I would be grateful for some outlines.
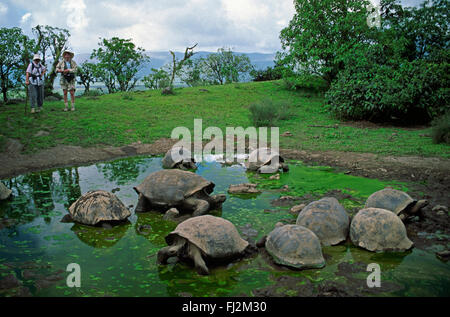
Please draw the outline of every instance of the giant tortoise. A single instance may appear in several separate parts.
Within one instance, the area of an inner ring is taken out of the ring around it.
[[[196,163],[191,152],[184,147],[177,146],[171,148],[166,154],[163,159],[162,162],[163,167],[167,169],[171,169],[178,168],[184,170],[190,170],[188,169],[194,170],[197,168]]]
[[[409,216],[416,214],[420,211],[420,209],[428,205],[428,200],[421,200],[417,201],[412,198],[406,193],[402,191],[397,190],[390,188],[386,188],[372,194],[366,201],[365,208],[379,208],[389,210],[393,212],[400,217],[401,220],[405,220]]]
[[[151,174],[138,186],[134,188],[140,197],[136,208],[136,212],[143,212],[151,210],[153,208],[167,210],[174,207],[180,210],[185,211],[192,212],[194,216],[199,216],[205,214],[212,208],[220,206],[226,199],[225,195],[210,195],[213,191],[215,184],[192,172],[175,169],[156,171]]]
[[[131,214],[130,210],[113,194],[109,192],[101,190],[97,190],[95,191],[89,191],[72,204],[69,209],[69,214],[64,217],[62,221],[65,222],[69,222],[73,221],[79,223],[87,225],[94,225],[106,223],[112,223],[126,220]]]
[[[191,218],[179,224],[173,232],[166,236],[166,241],[169,246],[161,249],[158,253],[158,263],[162,264],[166,264],[168,259],[175,256],[182,259],[189,258],[193,261],[199,273],[206,275],[210,273],[206,263],[211,261],[218,262],[226,262],[254,252],[255,247],[251,245],[240,236],[235,226],[229,221],[222,218],[209,215],[204,215],[197,217]]]
[[[322,245],[326,246],[339,244],[347,239],[350,223],[349,217],[342,205],[340,205],[337,199],[333,197],[326,197],[307,205],[299,214],[296,223],[298,225],[304,226],[314,232],[320,240]]]
[[[401,220],[395,214],[388,210],[377,208],[366,208],[359,211],[352,220],[350,228],[350,237],[353,244],[357,246],[374,252],[387,251],[397,251],[402,252],[411,248],[414,244],[408,239],[405,226]]]
[[[258,247],[264,246],[275,262],[282,265],[298,269],[321,268],[325,266],[325,261],[323,257],[320,240],[312,231],[307,228],[297,225],[279,225],[271,232],[267,236],[262,238],[258,243]]]
[[[284,171],[288,171],[289,169],[288,165],[284,161],[280,154],[274,150],[266,147],[267,148],[260,148],[255,150],[250,153],[246,166],[249,171],[255,171],[259,173],[267,174],[276,173],[280,168]]]

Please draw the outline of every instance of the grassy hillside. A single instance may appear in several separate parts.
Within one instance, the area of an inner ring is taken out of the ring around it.
[[[129,93],[120,93],[95,97],[84,97],[76,100],[77,112],[63,112],[63,102],[46,102],[42,113],[24,115],[24,105],[12,105],[0,107],[0,145],[7,138],[18,138],[25,146],[25,151],[30,152],[60,144],[88,146],[103,145],[121,146],[138,141],[149,143],[163,137],[170,137],[172,129],[178,126],[184,126],[192,129],[194,117],[203,119],[203,127],[216,126],[224,129],[228,126],[251,126],[252,122],[248,108],[250,104],[265,98],[287,102],[290,106],[288,120],[279,121],[280,133],[290,130],[294,137],[280,137],[281,147],[311,150],[331,150],[365,152],[399,155],[417,155],[450,157],[450,151],[448,145],[434,145],[430,138],[422,135],[431,133],[429,129],[412,129],[345,124],[334,118],[324,110],[324,98],[286,90],[281,81],[273,82],[248,83],[177,89],[175,96],[162,96],[160,91],[145,91]],[[338,129],[311,126],[331,126],[336,124],[340,125]],[[49,135],[34,136],[40,131],[47,131]]]

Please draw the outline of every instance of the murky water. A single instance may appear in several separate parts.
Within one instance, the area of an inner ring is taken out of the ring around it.
[[[21,293],[26,287],[32,296],[180,296],[189,294],[196,296],[222,296],[253,295],[255,290],[273,285],[280,276],[301,277],[317,286],[327,281],[345,285],[349,281],[342,274],[338,274],[338,265],[344,263],[380,264],[382,272],[382,281],[396,286],[381,290],[377,295],[426,296],[450,296],[450,265],[439,261],[433,253],[416,249],[406,253],[376,254],[356,248],[349,243],[323,249],[328,265],[321,270],[292,271],[275,267],[261,254],[226,267],[212,268],[210,276],[199,276],[193,268],[186,264],[179,263],[162,266],[156,265],[156,252],[166,245],[164,238],[177,224],[162,220],[162,215],[157,213],[133,214],[127,224],[110,229],[99,228],[60,222],[70,205],[82,194],[90,190],[101,189],[113,192],[128,206],[137,204],[137,196],[132,187],[138,184],[150,173],[161,169],[161,158],[139,157],[83,167],[59,169],[25,175],[3,181],[13,190],[14,199],[0,202],[0,217],[4,228],[0,230],[0,279],[12,274],[22,283]],[[228,185],[252,181],[260,184],[265,189],[261,194],[250,196],[235,196],[229,195],[221,210],[212,213],[232,221],[240,231],[255,240],[271,230],[276,222],[295,219],[287,207],[276,207],[271,204],[273,200],[285,195],[320,197],[334,190],[340,190],[351,197],[343,195],[341,201],[348,210],[361,206],[370,193],[390,185],[407,191],[405,184],[389,183],[336,173],[332,169],[324,167],[306,167],[297,162],[291,162],[291,172],[281,175],[281,180],[269,180],[269,176],[262,176],[246,173],[242,166],[223,166],[215,162],[201,164],[197,173],[216,184],[215,193],[227,193]],[[78,263],[81,267],[81,288],[70,288],[66,286],[66,268],[69,263]],[[359,271],[352,275],[353,282],[364,288],[368,273]],[[18,294],[20,287],[5,291],[0,289],[0,297]],[[292,295],[292,290],[280,289],[279,296]],[[290,190],[283,192],[279,191],[283,185],[288,185]]]

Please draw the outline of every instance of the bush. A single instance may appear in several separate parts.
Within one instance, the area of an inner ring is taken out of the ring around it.
[[[104,94],[102,90],[100,89],[91,89],[93,90],[85,91],[84,90],[83,96],[90,97],[95,97],[100,96]]]
[[[125,92],[122,96],[122,99],[125,100],[134,100],[134,98],[132,94],[128,92],[126,94]]]
[[[257,82],[264,81],[278,80],[282,78],[283,74],[282,70],[280,67],[276,67],[272,68],[273,67],[268,67],[264,70],[252,70],[250,73],[251,76],[253,81]]]
[[[286,120],[292,118],[293,114],[289,105],[285,102],[279,101],[275,102],[269,99],[265,99],[258,102],[251,104],[249,108],[251,116],[251,119],[256,127],[267,126],[274,126],[280,120]]]
[[[440,117],[433,120],[432,124],[433,126],[432,131],[432,135],[433,141],[435,144],[444,143],[450,144],[450,112],[449,110],[446,114]]]
[[[307,74],[302,74],[304,75],[290,76],[284,78],[284,83],[287,89],[292,90],[303,90],[315,92],[315,93],[324,92],[328,89],[328,85],[326,81],[320,76]]]
[[[419,123],[426,123],[437,116],[442,115],[449,106],[450,95],[449,82],[449,63],[438,64],[423,60],[417,60],[413,62],[404,61],[397,64],[378,64],[367,59],[358,65],[350,65],[343,70],[332,84],[326,96],[329,107],[338,117],[355,120],[384,121],[391,121],[400,120],[404,123],[410,124]]]

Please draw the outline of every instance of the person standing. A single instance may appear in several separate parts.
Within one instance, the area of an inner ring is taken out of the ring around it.
[[[64,102],[65,106],[64,111],[68,111],[68,91],[70,91],[71,99],[71,111],[75,111],[75,100],[76,80],[77,64],[73,59],[74,53],[69,50],[65,50],[63,53],[63,60],[59,62],[56,68],[56,72],[61,74],[60,84],[64,94]]]
[[[31,109],[31,113],[39,112],[42,110],[44,98],[44,77],[46,70],[45,66],[41,65],[41,58],[39,54],[35,54],[32,62],[28,66],[26,72],[26,82],[25,82],[28,87]]]

